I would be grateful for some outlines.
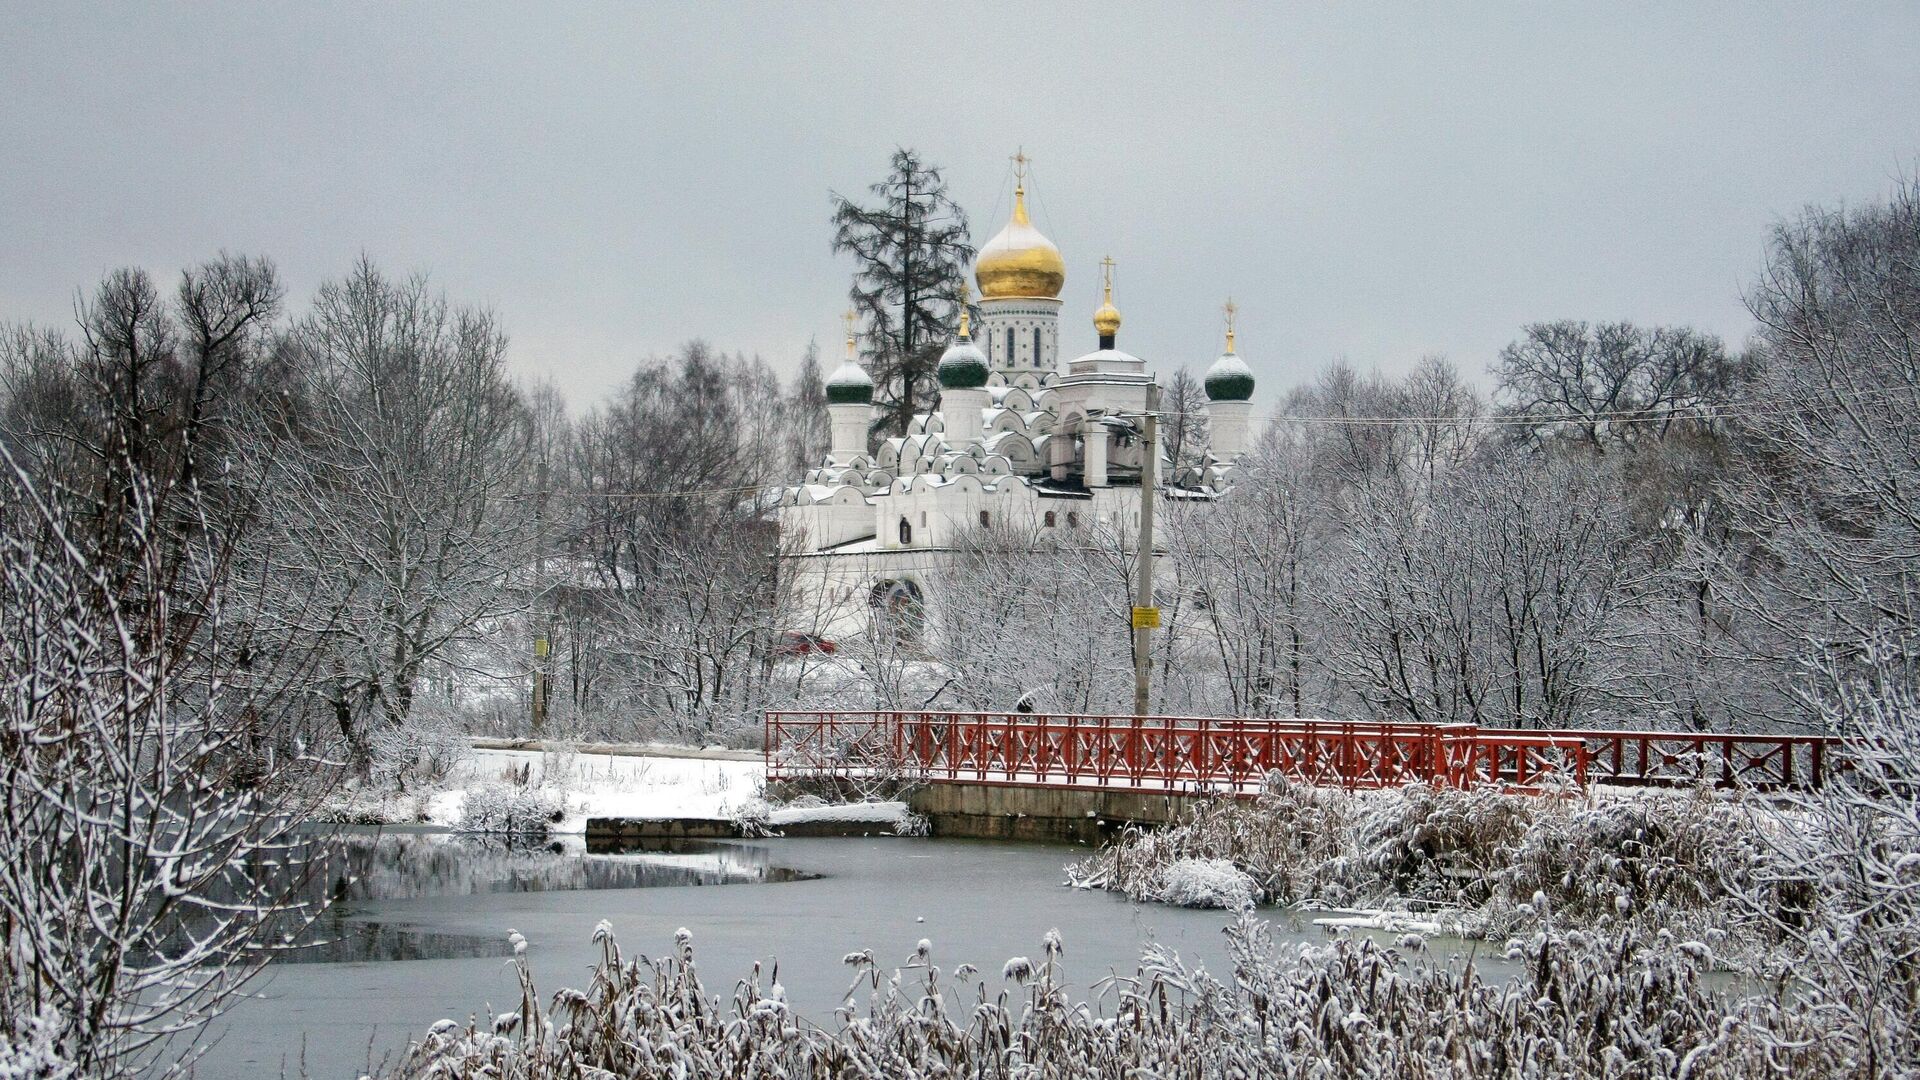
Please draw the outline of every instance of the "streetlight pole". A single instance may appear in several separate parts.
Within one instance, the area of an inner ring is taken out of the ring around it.
[[[1154,507],[1157,488],[1157,417],[1159,389],[1156,383],[1147,387],[1146,410],[1143,422],[1143,454],[1140,484],[1139,539],[1137,561],[1137,584],[1132,615],[1135,680],[1134,715],[1143,717],[1149,714],[1150,680],[1150,630],[1159,625],[1159,611],[1154,605],[1152,576],[1154,552]]]

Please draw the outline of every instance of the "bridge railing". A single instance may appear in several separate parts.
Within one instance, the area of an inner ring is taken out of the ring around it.
[[[1732,734],[1583,729],[1554,731],[1553,736],[1580,740],[1586,748],[1590,778],[1593,782],[1634,786],[1682,786],[1749,787],[1760,790],[1821,787],[1835,768],[1844,768],[1832,737],[1788,734]]]
[[[1468,725],[1347,724],[1320,721],[908,711],[855,712],[774,712],[767,713],[766,762],[768,779],[891,777],[1026,785],[1118,787],[1153,791],[1254,790],[1273,772],[1303,783],[1372,788],[1419,782],[1452,786],[1488,783],[1531,789],[1556,774],[1578,783],[1588,782],[1588,745],[1583,738],[1550,732],[1487,731]]]

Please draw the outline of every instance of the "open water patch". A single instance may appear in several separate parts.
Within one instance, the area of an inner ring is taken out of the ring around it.
[[[526,893],[758,884],[810,880],[818,875],[775,864],[771,851],[756,845],[677,840],[635,841],[589,849],[577,838],[549,839],[471,835],[419,830],[349,831],[343,834],[321,882],[331,904],[288,948],[275,954],[278,963],[332,963],[509,956],[505,937],[464,934],[415,924],[389,902]]]

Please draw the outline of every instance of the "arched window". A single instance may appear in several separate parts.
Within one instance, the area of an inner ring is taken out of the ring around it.
[[[909,646],[918,644],[924,627],[924,599],[917,585],[909,579],[878,581],[870,589],[869,602],[873,629],[882,639]]]
[[[1006,355],[1007,365],[1010,367],[1014,366],[1015,360],[1015,330],[1010,326],[1006,331]]]
[[[981,510],[978,515],[979,519],[979,524],[983,527],[989,527],[991,523],[990,512],[986,510]]]
[[[1077,512],[1068,511],[1067,520],[1069,528],[1079,528],[1079,518]]]
[[[1052,528],[1056,527],[1056,512],[1050,510],[1045,512],[1044,519],[1044,526],[1048,528]]]
[[[1033,360],[1034,366],[1039,366],[1042,355],[1042,330],[1036,326],[1033,332]]]
[[[899,542],[904,545],[912,544],[912,527],[908,520],[903,517],[899,523]]]

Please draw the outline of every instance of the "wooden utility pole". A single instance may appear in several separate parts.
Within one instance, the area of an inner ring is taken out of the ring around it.
[[[535,551],[536,575],[534,594],[529,609],[530,623],[535,635],[533,646],[532,729],[536,737],[542,733],[547,715],[549,689],[547,672],[550,644],[547,634],[546,601],[546,508],[549,484],[549,466],[543,459],[537,467],[536,481],[539,489],[535,505],[536,527]]]
[[[1154,553],[1154,507],[1157,490],[1157,413],[1159,402],[1159,389],[1156,383],[1147,387],[1146,410],[1143,420],[1143,454],[1140,483],[1139,541],[1137,559],[1137,587],[1132,615],[1135,676],[1135,716],[1149,716],[1150,634],[1152,629],[1159,626],[1159,611],[1154,605],[1152,576]]]

